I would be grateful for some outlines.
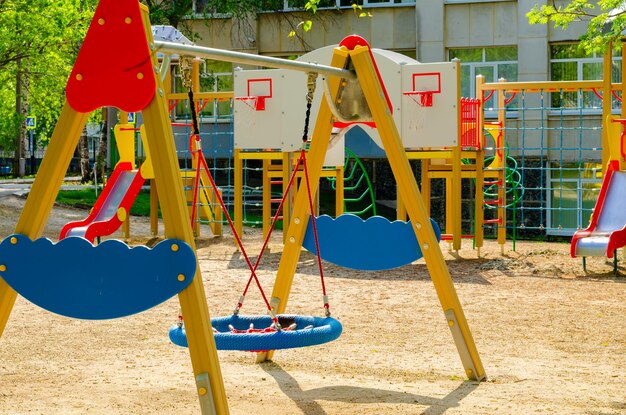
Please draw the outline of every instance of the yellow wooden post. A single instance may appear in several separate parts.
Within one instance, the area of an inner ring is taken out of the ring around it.
[[[335,216],[338,216],[344,213],[344,166],[336,166],[335,189],[335,198],[336,196],[335,205]]]
[[[123,239],[128,239],[130,236],[130,215],[127,215],[123,222],[121,227]],[[120,110],[118,114],[118,124],[113,129],[118,128],[122,125],[128,125],[128,112]],[[124,150],[126,147],[125,143],[121,143],[121,147],[117,140],[119,136],[115,136],[116,140],[116,143],[120,157],[120,161],[122,161],[125,159]],[[132,152],[133,152],[131,160],[125,160],[132,162],[134,168],[135,162],[134,145],[132,147]]]
[[[234,196],[233,217],[235,232],[242,237],[243,221],[243,162],[240,149],[234,149]]]
[[[295,197],[290,224],[286,233],[287,241],[284,246],[270,303],[276,314],[283,313],[286,308],[288,299],[300,254],[303,241],[310,215],[306,185],[302,183],[299,187]],[[309,179],[308,185],[313,196],[317,193],[318,184],[332,131],[332,114],[326,100],[322,100],[313,133],[310,147],[307,157],[307,164]],[[330,64],[335,67],[343,67],[348,57],[348,52],[342,49],[336,49]],[[334,77],[328,79],[331,96],[336,96],[340,80]],[[273,351],[258,353],[257,362],[271,359]]]
[[[475,186],[475,198],[474,202],[475,206],[474,221],[474,241],[478,256],[480,256],[480,251],[483,245],[484,233],[483,227],[484,223],[484,173],[485,165],[484,160],[485,156],[484,139],[484,124],[482,99],[481,99],[477,110],[479,115],[478,125],[477,126],[479,137],[479,147],[476,152],[475,167],[475,173],[476,177]]]
[[[458,145],[453,149],[452,170],[452,200],[446,203],[452,203],[452,235],[452,246],[455,251],[461,250],[462,234],[462,165],[461,154],[462,150],[461,145],[461,130],[462,124],[461,120],[460,87],[461,82],[460,71],[460,61],[455,60],[456,78],[456,86],[457,96],[456,101],[459,105],[456,105],[456,114],[453,114],[458,122],[457,129]]]
[[[452,182],[454,179],[448,175],[445,175],[444,181],[445,185],[445,210],[446,214],[445,219],[445,233],[454,237],[454,232],[453,219],[454,215],[453,206],[454,206],[453,197]],[[450,239],[447,241],[449,249],[453,249],[453,239]]]
[[[76,111],[66,101],[60,115],[44,158],[18,221],[15,232],[34,239],[41,236],[78,141],[89,114]],[[184,203],[184,196],[167,109],[160,78],[156,76],[155,95],[143,112],[155,168],[155,179],[161,195],[166,236],[183,240],[196,250]],[[192,364],[196,378],[197,389],[203,413],[228,414],[228,408],[214,341],[210,326],[210,320],[199,267],[196,262],[196,274],[190,285],[178,295],[186,320],[187,335]],[[4,329],[17,295],[0,279],[0,334]],[[148,44],[154,49],[147,7],[141,5],[141,17]],[[158,69],[155,53],[152,57],[153,67]]]
[[[624,82],[626,74],[626,66],[622,64],[621,67],[621,80],[622,78],[621,87],[621,95],[622,97],[626,96],[626,82]],[[622,62],[626,62],[626,48],[622,47],[621,51],[622,57]],[[625,105],[621,105],[621,116],[622,118],[626,118],[626,107]],[[626,38],[622,38],[622,42],[626,42]]]
[[[506,189],[507,185],[506,180],[506,167],[507,163],[506,156],[506,146],[503,139],[501,148],[502,156],[502,167],[497,171],[499,172],[497,180],[499,182],[498,187],[498,198],[500,202],[497,206],[498,216],[497,241],[500,246],[501,254],[504,254],[504,246],[506,242],[507,216],[506,208],[507,202],[507,193]],[[502,128],[503,134],[506,121],[505,92],[504,90],[498,90],[498,120]],[[505,82],[505,80],[501,78],[500,82]]]
[[[271,191],[272,185],[271,186],[272,179],[270,176],[270,171],[272,160],[270,159],[262,159],[262,226],[263,237],[265,238],[269,232],[272,215]]]
[[[428,216],[422,202],[420,192],[414,177],[400,137],[392,117],[382,97],[382,89],[377,77],[367,48],[357,46],[350,56],[357,72],[362,89],[375,121],[402,198],[406,204],[409,217],[413,223],[417,239],[422,249],[427,267],[434,284],[467,375],[470,379],[482,379],[486,376],[483,367],[444,259]]]
[[[428,215],[430,216],[431,204],[431,180],[429,174],[430,159],[426,158],[421,160],[421,175],[422,197],[425,209]],[[405,216],[404,221],[406,218],[406,210],[403,216]]]
[[[150,221],[151,237],[157,237],[159,232],[158,227],[158,197],[155,180],[151,178],[150,183]]]
[[[282,211],[283,221],[283,231],[282,233],[283,243],[286,243],[287,239],[287,233],[290,221],[292,199],[294,192],[294,188],[287,190],[287,187],[293,171],[293,153],[289,152],[282,152],[282,193],[285,199]]]
[[[161,83],[160,77],[156,76],[156,92],[153,99],[143,112],[144,120],[154,166],[155,179],[160,200],[166,237],[181,239],[190,245],[195,250],[195,243],[186,206],[186,200],[179,171],[178,163],[172,130],[170,125],[167,102]],[[190,285],[178,295],[185,323],[188,345],[198,393],[203,413],[227,414],[229,411],[214,339],[210,329],[211,323],[199,265],[197,264],[195,277]],[[147,7],[141,5],[148,45],[153,45],[153,41]],[[156,54],[152,54],[153,67],[158,68]]]
[[[611,87],[612,81],[612,59],[613,45],[611,41],[603,57],[603,77],[602,90],[604,99],[602,101],[602,122],[606,121],[608,116],[611,115],[612,109]],[[607,164],[610,159],[609,143],[608,128],[602,128],[602,164],[603,172],[606,173]]]

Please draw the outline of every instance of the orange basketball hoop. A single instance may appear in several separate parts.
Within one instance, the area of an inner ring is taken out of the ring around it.
[[[433,107],[433,91],[407,91],[402,94],[408,96],[421,107]]]
[[[243,102],[254,111],[262,111],[266,110],[265,103],[266,98],[272,98],[273,94],[272,85],[272,78],[252,78],[247,80],[247,96],[237,97],[235,99]]]
[[[265,97],[259,96],[247,96],[245,97],[236,97],[235,99],[242,102],[255,111],[264,111],[265,109]]]

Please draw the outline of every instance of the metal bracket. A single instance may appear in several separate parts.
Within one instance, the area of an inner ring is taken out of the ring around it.
[[[196,379],[196,384],[200,405],[202,415],[216,415],[215,403],[213,398],[212,391],[210,385],[210,380],[207,372],[197,374]]]
[[[466,343],[453,310],[449,309],[444,312],[446,318],[463,365],[468,378],[474,380],[481,381],[486,377],[483,375],[479,378]]]

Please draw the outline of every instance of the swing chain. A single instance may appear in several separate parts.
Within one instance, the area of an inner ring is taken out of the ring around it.
[[[305,117],[304,130],[302,139],[303,141],[303,148],[304,150],[308,140],[308,136],[310,117],[312,104],[313,102],[316,85],[318,74],[312,72],[307,74],[307,92],[306,96],[307,106]]]
[[[192,124],[193,130],[192,134],[198,138],[199,134],[199,126],[197,118],[197,109],[193,94],[193,85],[192,78],[193,58],[188,56],[182,56],[179,61],[179,66],[182,84],[184,88],[188,89],[188,96],[190,108],[192,119]]]
[[[187,89],[192,89],[192,64],[193,58],[186,56],[182,56],[179,61],[179,66],[181,77],[183,87]]]

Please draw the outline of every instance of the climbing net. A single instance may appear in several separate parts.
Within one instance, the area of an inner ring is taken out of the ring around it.
[[[504,83],[484,84],[485,122],[499,123],[500,127],[491,128],[492,135],[502,134],[504,138],[499,144],[487,145],[487,151],[505,153],[508,167],[507,186],[518,190],[507,195],[507,228],[521,236],[558,235],[570,235],[576,230],[587,225],[599,191],[602,177],[602,96],[599,91],[601,80],[587,83],[580,82],[573,85],[543,83],[535,85],[531,83],[515,83],[508,86]],[[619,96],[615,93],[610,98],[612,107],[621,106]]]

